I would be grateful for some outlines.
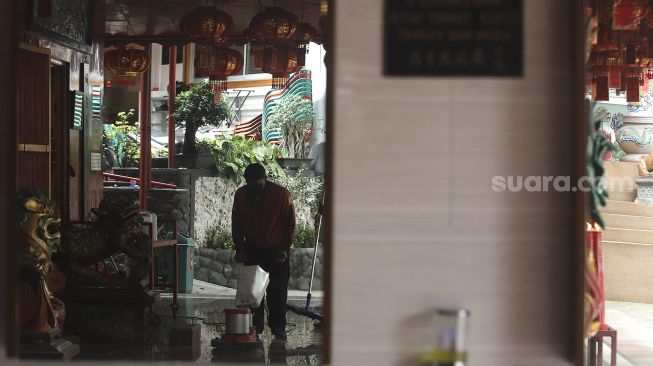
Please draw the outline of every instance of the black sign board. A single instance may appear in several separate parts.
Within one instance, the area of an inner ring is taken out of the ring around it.
[[[385,0],[384,60],[385,74],[393,76],[520,76],[523,72],[522,0]]]

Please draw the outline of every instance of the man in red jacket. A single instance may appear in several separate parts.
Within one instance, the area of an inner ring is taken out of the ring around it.
[[[258,334],[262,333],[264,326],[264,316],[266,302],[268,310],[268,324],[275,338],[279,340],[285,340],[287,290],[290,273],[288,258],[289,250],[292,244],[296,224],[294,206],[289,191],[283,187],[267,180],[265,169],[261,164],[256,163],[248,166],[244,174],[247,184],[237,190],[235,194],[232,215],[232,235],[236,248],[236,261],[248,265],[258,265],[270,274],[270,280],[267,290],[266,297],[254,312],[254,324]]]

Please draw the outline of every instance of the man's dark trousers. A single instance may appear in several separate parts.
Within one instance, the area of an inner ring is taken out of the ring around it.
[[[283,263],[276,260],[266,261],[258,265],[269,274],[269,284],[266,292],[266,296],[262,301],[258,309],[254,311],[253,319],[255,328],[259,334],[263,332],[264,325],[265,306],[267,302],[268,314],[268,324],[273,334],[281,333],[285,333],[286,325],[286,308],[288,285],[290,274],[289,261],[287,258]]]

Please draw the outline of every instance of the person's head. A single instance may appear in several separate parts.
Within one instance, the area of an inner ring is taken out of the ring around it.
[[[265,187],[266,177],[266,173],[265,169],[260,163],[254,163],[247,166],[245,170],[244,175],[247,185],[247,190],[253,193],[258,193],[262,192]]]

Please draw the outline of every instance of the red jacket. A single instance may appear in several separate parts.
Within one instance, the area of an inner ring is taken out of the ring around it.
[[[250,251],[255,248],[276,249],[288,250],[292,245],[296,224],[294,206],[289,190],[279,185],[267,180],[260,203],[248,199],[246,186],[241,187],[235,192],[232,214],[232,235],[237,250]]]

